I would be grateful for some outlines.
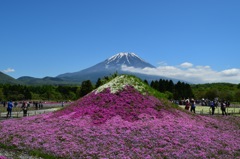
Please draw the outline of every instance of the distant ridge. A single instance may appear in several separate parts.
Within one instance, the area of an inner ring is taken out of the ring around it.
[[[52,77],[37,78],[26,76],[24,76],[17,79],[17,80],[21,82],[22,83],[29,85],[60,85],[75,84],[72,82],[67,82],[61,79],[62,78]]]
[[[0,71],[0,83],[4,84],[8,83],[6,84],[20,84],[22,83],[12,77],[8,75],[7,75]]]

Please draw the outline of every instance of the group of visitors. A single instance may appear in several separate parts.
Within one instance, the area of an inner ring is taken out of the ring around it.
[[[196,104],[194,99],[192,98],[193,99],[188,100],[190,99],[186,99],[185,102],[185,109],[188,110],[190,109],[191,112],[196,113],[195,108],[196,110]],[[220,103],[221,107],[222,115],[227,115],[226,108],[227,107],[231,106],[230,105],[230,102],[228,101],[221,101]],[[210,101],[210,105],[211,113],[213,116],[215,112],[215,108],[218,106],[218,102],[214,101]]]
[[[12,110],[13,108],[16,104],[11,101],[10,100],[7,104],[7,116],[5,117],[10,118],[12,117]],[[29,107],[30,107],[30,103],[28,102],[24,102],[26,101],[22,102],[22,104],[21,108],[23,112],[23,115],[24,117],[27,116],[27,112]]]
[[[190,107],[190,111],[195,113],[196,104],[194,99],[192,98],[191,100],[187,99],[185,102],[185,109],[188,110],[189,110]]]
[[[41,102],[35,101],[34,100],[33,105],[34,105],[36,110],[44,108],[43,107],[43,103],[40,101]]]
[[[220,103],[222,114],[223,115],[227,115],[226,108],[227,107],[229,107],[230,106],[230,102],[228,101],[221,101]],[[212,100],[210,106],[210,107],[212,110],[212,115],[214,115],[215,111],[215,109],[217,106]]]
[[[30,102],[22,101],[21,103],[20,101],[21,107],[22,112],[23,110],[23,116],[27,116],[27,111],[30,106],[31,103],[34,107],[35,105],[35,108],[36,110],[41,109],[43,108],[43,104],[40,100],[40,102],[34,101],[35,102]],[[10,101],[8,102],[4,102],[6,101],[2,102],[3,107],[6,107],[7,105],[7,118],[10,118],[12,115],[12,110],[13,108],[18,106],[19,104],[19,103],[15,101],[15,102]]]

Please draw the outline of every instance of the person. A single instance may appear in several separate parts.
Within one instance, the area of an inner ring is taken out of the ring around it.
[[[7,111],[7,118],[10,117],[11,118],[12,111],[13,105],[12,101],[10,101],[8,102]]]
[[[214,115],[215,109],[215,105],[213,101],[210,101],[210,106],[212,110],[212,115]]]
[[[37,111],[38,107],[38,102],[36,100],[35,104],[35,108]]]
[[[227,115],[226,110],[226,103],[222,101],[221,103],[221,107],[222,115]]]
[[[42,110],[43,107],[43,105],[42,101],[40,101],[39,106]]]
[[[30,102],[27,102],[27,108],[31,107],[30,106]]]
[[[227,101],[226,103],[226,107],[230,107],[230,101]]]
[[[188,98],[185,102],[186,102],[185,105],[185,109],[188,110],[189,110],[190,105],[189,100]]]
[[[23,111],[23,116],[26,117],[27,115],[27,111],[28,107],[25,101],[24,103],[23,101],[22,106],[23,107],[21,107]]]
[[[14,105],[14,107],[17,107],[18,104],[15,100]]]
[[[191,111],[190,109],[191,113],[193,111],[195,114],[195,102],[193,98],[192,98],[190,102],[191,104]]]

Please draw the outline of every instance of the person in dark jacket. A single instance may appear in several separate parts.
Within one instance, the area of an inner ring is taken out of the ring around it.
[[[27,115],[28,106],[27,106],[26,102],[23,102],[22,105],[22,107],[21,107],[23,111],[23,116],[26,117]]]
[[[226,103],[222,101],[221,103],[221,107],[222,115],[227,115],[226,110]]]
[[[191,107],[190,111],[195,113],[195,107],[196,107],[194,99],[192,97],[191,101],[190,99]]]
[[[215,103],[212,101],[210,101],[210,106],[212,110],[212,115],[214,115],[215,111]]]
[[[7,107],[7,118],[10,117],[11,118],[12,111],[13,105],[12,101],[9,101]]]

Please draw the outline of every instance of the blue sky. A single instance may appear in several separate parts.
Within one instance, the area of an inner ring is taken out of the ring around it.
[[[28,0],[0,0],[0,53],[1,57],[0,66],[1,71],[15,78],[23,76],[41,77],[50,76],[54,77],[62,73],[80,71],[104,60],[120,52],[133,52],[146,61],[157,67],[156,71],[147,69],[143,70],[136,69],[131,71],[144,72],[150,74],[159,74],[182,79],[196,83],[227,82],[236,83],[240,83],[240,67],[239,63],[240,51],[240,1],[236,0],[132,0]]]

